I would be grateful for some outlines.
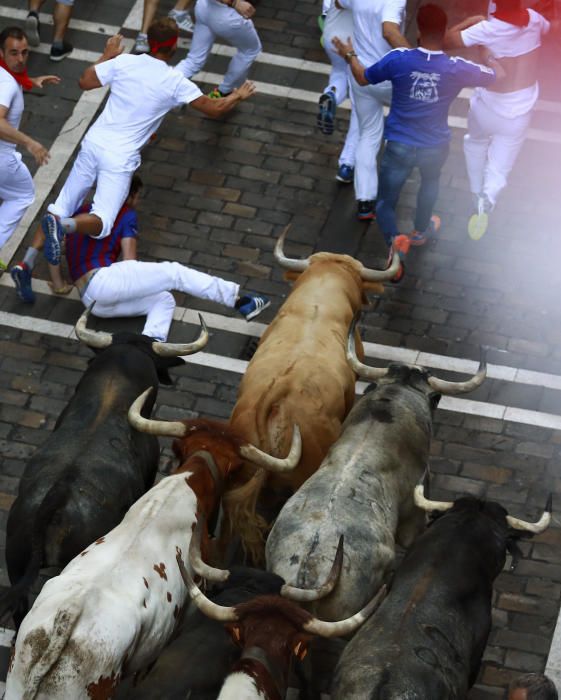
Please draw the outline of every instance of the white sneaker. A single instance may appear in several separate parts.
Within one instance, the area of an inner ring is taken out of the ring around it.
[[[132,51],[133,55],[134,54],[150,53],[150,48],[147,36],[143,34],[139,33],[136,38]]]
[[[188,33],[192,33],[194,29],[194,24],[187,10],[183,11],[177,11],[172,9],[168,14],[168,17],[174,20],[177,24],[180,30]]]

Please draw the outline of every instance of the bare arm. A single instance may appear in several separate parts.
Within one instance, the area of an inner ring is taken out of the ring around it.
[[[402,47],[407,48],[411,48],[411,44],[406,39],[401,32],[399,25],[393,22],[382,22],[382,33],[384,38],[390,45],[393,49]]]
[[[250,3],[245,0],[219,0],[221,3],[229,6],[236,10],[241,16],[247,19],[251,18],[255,13],[255,8]]]
[[[217,99],[212,99],[203,95],[189,103],[190,106],[208,116],[212,118],[220,118],[232,110],[238,103],[247,99],[255,93],[255,85],[250,81],[246,81],[243,85],[233,91],[225,97]]]
[[[8,111],[7,107],[0,105],[0,139],[18,145],[23,146],[35,159],[38,165],[42,165],[48,162],[49,158],[49,152],[38,142],[12,126],[7,120],[6,116]]]
[[[125,48],[121,46],[122,35],[118,34],[117,35],[110,37],[107,41],[104,51],[96,63],[86,68],[79,80],[79,85],[82,90],[89,90],[101,87],[103,87],[97,76],[94,66],[111,59],[114,58],[122,53]]]
[[[124,260],[137,260],[137,239],[133,237],[127,237],[122,239],[121,244],[121,252],[122,250],[121,259]]]
[[[483,15],[475,15],[467,18],[461,22],[447,30],[444,39],[443,45],[445,49],[458,49],[466,47],[460,34],[462,31],[486,19]]]

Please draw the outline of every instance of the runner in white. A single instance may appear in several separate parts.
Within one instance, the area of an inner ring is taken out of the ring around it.
[[[227,97],[214,101],[202,94],[198,87],[173,68],[167,65],[177,46],[178,30],[176,23],[169,17],[154,22],[147,31],[152,54],[122,55],[121,36],[117,35],[109,39],[99,61],[85,70],[80,79],[81,89],[88,90],[106,85],[110,87],[110,95],[103,112],[86,134],[72,169],[55,203],[50,205],[41,223],[46,237],[44,255],[49,263],[58,265],[62,238],[68,234],[84,234],[100,238],[109,236],[119,211],[129,192],[132,175],[141,163],[140,151],[159,126],[164,116],[173,108],[186,103],[208,116],[218,117],[230,111],[237,103],[250,97],[255,91],[254,84],[247,82]],[[73,215],[79,208],[89,190],[97,180],[91,212]]]
[[[383,106],[391,102],[391,84],[387,81],[381,84],[361,86],[351,77],[350,84],[358,122],[359,136],[356,153],[354,177],[355,196],[358,202],[357,218],[363,222],[375,218],[375,203],[378,187],[378,178],[376,158],[381,144],[383,132]],[[362,65],[369,66],[380,60],[392,48],[411,47],[401,32],[406,6],[406,0],[335,0],[338,7],[352,10],[354,26],[354,50],[346,57],[347,63],[353,54],[357,56]],[[341,40],[346,41],[347,37],[338,36]]]
[[[253,5],[245,0],[197,0],[195,7],[195,17],[196,21],[191,45],[188,56],[176,66],[186,78],[190,78],[203,69],[217,36],[226,41],[237,49],[229,64],[227,71],[221,83],[208,96],[212,98],[219,98],[229,95],[246,80],[250,67],[263,48],[251,18],[255,12]]]
[[[471,100],[468,118],[468,132],[464,138],[464,149],[471,190],[477,201],[477,211],[470,219],[468,230],[471,238],[477,240],[485,233],[488,223],[488,215],[494,207],[500,191],[506,186],[508,177],[523,144],[530,123],[532,110],[538,98],[538,55],[542,36],[550,30],[550,24],[543,16],[531,9],[523,9],[520,0],[495,0],[495,11],[488,20],[480,16],[470,17],[447,31],[444,47],[451,49],[479,45],[488,50],[500,63],[506,74],[491,87],[476,89]]]
[[[41,88],[46,84],[55,84],[60,82],[60,78],[53,76],[29,77],[26,68],[29,53],[27,37],[19,27],[9,27],[0,32],[0,201],[0,251],[15,230],[29,205],[33,202],[35,195],[34,183],[27,167],[22,161],[21,155],[16,149],[17,144],[25,147],[40,166],[48,161],[49,153],[41,144],[19,130],[20,122],[24,108],[23,89]],[[5,263],[0,259],[0,269],[6,269]]]
[[[327,11],[323,31],[322,44],[332,65],[328,83],[319,100],[319,107],[317,123],[322,133],[328,135],[333,134],[335,110],[350,94],[350,77],[348,67],[344,59],[340,57],[333,47],[332,41],[336,36],[343,37],[345,41],[353,35],[353,22],[351,10],[338,8],[334,3]],[[339,157],[339,164],[336,179],[343,183],[352,183],[354,178],[355,155],[358,139],[358,121],[353,107],[344,146]]]

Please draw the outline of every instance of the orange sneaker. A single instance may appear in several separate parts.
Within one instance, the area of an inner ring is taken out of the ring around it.
[[[399,253],[401,260],[408,253],[410,249],[411,243],[410,237],[404,234],[400,234],[393,238],[392,246],[395,251]]]
[[[418,231],[414,231],[408,234],[412,246],[420,246],[426,244],[428,237],[434,236],[439,230],[441,226],[441,220],[438,215],[432,215],[427,230],[423,233]]]

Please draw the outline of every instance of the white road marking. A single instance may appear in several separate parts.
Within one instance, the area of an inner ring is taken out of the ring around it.
[[[107,35],[112,36],[120,31],[120,26],[92,22],[71,18],[70,24],[70,28],[76,30]],[[28,11],[6,6],[0,5],[0,18],[6,18],[23,22],[28,15]],[[42,27],[53,25],[53,19],[52,14],[43,13],[39,13],[39,19]],[[31,47],[32,52],[35,47]]]
[[[557,430],[561,430],[561,416],[535,411],[531,411],[490,403],[452,397],[443,397],[438,407],[444,410],[510,421]],[[74,327],[70,325],[0,311],[0,325],[67,339],[75,338]],[[188,363],[241,374],[245,372],[249,362],[233,358],[229,358],[206,352],[199,353],[182,358]],[[367,384],[359,381],[356,386],[356,394],[362,394]]]

